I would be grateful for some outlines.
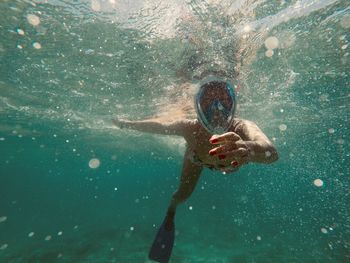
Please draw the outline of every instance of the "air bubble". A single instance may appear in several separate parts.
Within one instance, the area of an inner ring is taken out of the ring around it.
[[[191,206],[189,206],[189,210],[193,210],[193,207]]]
[[[8,244],[4,244],[0,246],[0,250],[5,250],[8,246]]]
[[[134,231],[134,227],[130,227],[130,230],[133,231]]]
[[[319,98],[320,101],[323,102],[329,101],[328,97],[330,96],[327,94],[322,94]]]
[[[279,125],[280,132],[281,131],[286,131],[287,127],[287,125],[286,124],[283,124]]]
[[[250,25],[246,25],[245,27],[244,25],[243,31],[247,33],[251,31],[252,29]]]
[[[23,30],[19,28],[17,28],[16,31],[19,35],[24,35],[25,34],[24,30]]]
[[[52,239],[51,235],[49,235],[45,237],[45,241],[50,241]]]
[[[27,16],[27,20],[31,25],[36,26],[40,24],[40,18],[37,16],[33,14],[28,14]]]
[[[271,50],[277,48],[279,44],[279,41],[276,37],[272,36],[273,37],[268,37],[265,41],[264,43],[266,48],[270,50],[271,48]]]
[[[94,158],[90,160],[89,163],[89,167],[93,169],[95,169],[99,167],[100,165],[100,160],[96,158]]]
[[[345,140],[341,138],[337,140],[337,143],[341,145],[343,145],[345,142]]]
[[[333,128],[329,128],[328,131],[329,134],[334,134],[335,130]]]
[[[7,217],[5,216],[1,216],[0,219],[0,223],[5,222],[7,219]]]
[[[30,236],[30,238],[34,236],[35,233],[34,232],[30,232],[28,235],[29,238]]]
[[[321,179],[315,179],[314,181],[314,185],[318,187],[322,187],[324,183],[323,182]]]
[[[256,238],[259,242],[261,240],[261,236],[257,236]]]
[[[296,41],[296,37],[293,32],[287,31],[283,32],[279,35],[279,48],[288,48],[294,45],[295,41]]]
[[[34,42],[33,45],[34,48],[37,49],[41,49],[41,44],[37,42]]]
[[[272,57],[274,53],[273,50],[269,49],[265,52],[265,56],[268,57]]]
[[[348,46],[349,45],[344,45],[340,48],[343,50],[345,50]]]
[[[328,232],[326,228],[321,228],[321,232],[324,234],[327,234]]]

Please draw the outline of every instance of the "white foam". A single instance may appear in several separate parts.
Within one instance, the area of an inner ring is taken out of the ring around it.
[[[91,0],[91,8],[93,11],[97,11],[95,12],[101,11],[101,5],[99,1],[97,0]]]
[[[340,25],[344,28],[350,28],[350,16],[348,15],[346,15],[342,17],[340,21]]]

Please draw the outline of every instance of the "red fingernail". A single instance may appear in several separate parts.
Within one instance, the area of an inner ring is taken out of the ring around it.
[[[212,150],[210,151],[209,152],[210,155],[215,155],[216,154],[216,150]]]
[[[211,139],[210,142],[213,143],[217,143],[218,141],[218,139]]]
[[[237,161],[233,161],[232,164],[234,166],[238,166],[238,162]]]
[[[218,155],[218,158],[221,160],[226,158],[226,156],[224,155]]]

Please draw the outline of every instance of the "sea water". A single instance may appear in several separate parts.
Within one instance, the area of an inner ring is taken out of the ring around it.
[[[2,0],[0,6],[0,262],[150,262],[146,256],[180,177],[185,143],[182,138],[147,134],[114,127],[111,120],[116,117],[127,119],[142,119],[157,115],[171,117],[164,108],[175,100],[181,101],[183,91],[179,88],[183,82],[193,82],[201,73],[220,71],[235,79],[239,106],[236,116],[256,122],[278,149],[280,160],[270,165],[248,164],[232,175],[205,170],[191,198],[178,208],[176,219],[176,239],[171,259],[172,263],[227,262],[350,262],[349,189],[350,159],[350,89],[350,8],[347,0],[293,1],[221,1],[81,0],[74,1],[52,0]]]

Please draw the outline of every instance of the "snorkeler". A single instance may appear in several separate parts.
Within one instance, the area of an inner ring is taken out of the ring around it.
[[[278,159],[277,151],[273,144],[254,122],[233,117],[236,107],[236,98],[234,89],[230,81],[213,77],[209,77],[201,84],[195,98],[195,107],[198,119],[189,119],[168,123],[152,120],[133,121],[116,119],[112,122],[118,127],[159,134],[182,136],[187,143],[183,163],[182,173],[179,187],[174,193],[170,202],[165,219],[159,230],[149,253],[149,258],[160,262],[169,262],[174,240],[174,221],[176,209],[178,205],[188,199],[193,192],[204,167],[226,173],[236,172],[241,166],[249,162],[264,163],[272,163]]]

